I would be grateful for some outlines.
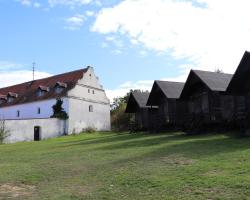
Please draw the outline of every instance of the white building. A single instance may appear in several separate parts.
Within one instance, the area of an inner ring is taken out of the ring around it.
[[[88,128],[94,128],[100,131],[105,131],[110,130],[110,103],[103,88],[100,84],[97,76],[95,75],[92,67],[87,67],[87,68],[46,78],[32,81],[0,89],[0,119],[5,121],[5,129],[9,131],[9,136],[6,140],[6,142],[26,141],[44,139],[61,135],[66,134],[78,133],[83,131]],[[63,107],[69,118],[66,120],[62,120],[50,118],[53,114],[52,106],[55,104],[58,98],[63,99]]]

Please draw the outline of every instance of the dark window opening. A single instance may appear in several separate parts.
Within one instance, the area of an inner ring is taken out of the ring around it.
[[[20,117],[20,111],[18,109],[17,113],[17,117]]]
[[[39,126],[35,126],[34,129],[34,141],[40,141],[41,139],[40,131],[40,127]]]
[[[93,112],[93,105],[89,105],[89,112]]]

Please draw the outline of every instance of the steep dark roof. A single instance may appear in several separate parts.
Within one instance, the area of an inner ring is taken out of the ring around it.
[[[148,99],[147,105],[158,105],[160,98],[174,99],[178,99],[180,96],[184,86],[184,83],[180,82],[161,81],[158,80],[154,82],[153,86]]]
[[[127,106],[125,112],[128,113],[135,113],[138,108],[144,108],[148,107],[146,105],[149,95],[149,93],[148,92],[134,91],[132,93],[131,91],[128,101]]]
[[[243,56],[234,75],[233,76],[231,81],[229,84],[227,91],[230,92],[238,94],[243,94],[246,92],[250,91],[250,52],[248,52],[246,51]]]
[[[158,85],[161,89],[167,98],[175,98],[175,99],[179,98],[183,88],[184,87],[184,83],[180,82],[176,82],[162,81],[156,81],[156,85],[157,83]]]
[[[53,76],[46,78],[41,79],[23,83],[3,88],[0,88],[0,96],[3,97],[7,96],[10,94],[17,94],[17,95],[16,99],[15,97],[12,102],[7,102],[0,104],[0,107],[4,107],[9,106],[26,103],[48,99],[49,99],[66,96],[67,92],[75,86],[79,79],[81,79],[86,71],[89,69],[87,68],[84,69],[82,69],[66,73]],[[68,86],[67,87],[63,89],[63,91],[59,94],[55,92],[55,86],[58,85],[58,82],[63,83]],[[48,92],[41,96],[37,95],[38,90],[42,88],[41,87],[44,89],[49,88]]]
[[[201,80],[202,81],[213,91],[226,91],[227,88],[231,80],[233,75],[232,74],[228,74],[219,72],[213,72],[197,70],[192,70]]]
[[[192,81],[203,83],[209,90],[214,91],[221,92],[225,92],[231,80],[233,75],[219,72],[213,72],[197,70],[191,70],[188,77],[181,94],[181,98],[185,97],[183,96],[188,96],[188,91],[192,91],[193,89]]]

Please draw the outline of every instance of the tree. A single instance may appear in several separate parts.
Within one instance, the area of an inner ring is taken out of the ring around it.
[[[64,110],[62,106],[63,102],[63,100],[62,100],[59,98],[58,98],[55,105],[52,106],[53,112],[53,116],[52,114],[51,118],[55,118],[64,119],[64,120],[68,119],[68,115]]]
[[[0,144],[2,144],[6,138],[10,136],[9,132],[6,128],[5,124],[5,120],[2,120],[1,118],[0,123]]]
[[[141,91],[139,90],[130,90],[127,94],[121,97],[114,98],[113,102],[111,105],[111,121],[112,129],[119,131],[128,131],[130,128],[130,123],[134,121],[134,115],[126,113],[125,112],[130,94],[132,92],[137,91]]]

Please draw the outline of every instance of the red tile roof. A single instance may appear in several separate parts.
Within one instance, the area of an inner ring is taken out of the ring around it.
[[[7,102],[0,104],[0,107],[12,106],[13,105],[22,104],[31,102],[38,101],[55,98],[58,98],[66,96],[67,92],[75,86],[79,79],[81,79],[88,69],[89,68],[84,68],[86,69],[82,69],[62,74],[57,75],[42,79],[32,81],[23,83],[16,85],[3,88],[0,88],[0,98],[6,97],[9,94],[17,94],[17,96],[13,101],[9,103]],[[66,85],[67,87],[63,89],[63,91],[59,94],[55,92],[55,86],[59,84],[57,83],[62,83],[58,86],[62,85]],[[45,95],[39,96],[37,94],[38,90],[42,87],[43,88],[49,88],[49,91],[44,94]]]

